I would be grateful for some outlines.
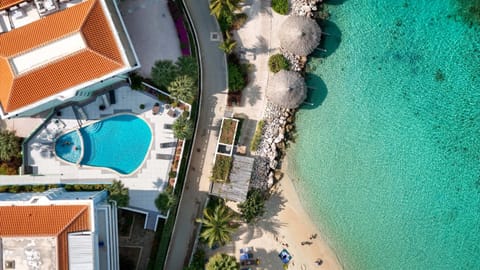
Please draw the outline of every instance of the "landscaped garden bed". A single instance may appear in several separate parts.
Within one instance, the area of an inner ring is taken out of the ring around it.
[[[187,56],[191,55],[190,48],[190,43],[188,37],[188,33],[184,23],[182,12],[175,2],[171,1],[168,1],[168,7],[171,14],[173,18],[174,22],[180,42],[181,50],[183,56]]]
[[[234,142],[236,131],[238,124],[238,120],[226,118],[224,118],[222,122],[222,125],[220,137],[220,143],[232,145]]]
[[[232,165],[232,157],[227,156],[219,154],[217,154],[214,166],[212,170],[212,176],[211,180],[215,182],[227,182],[229,181],[229,177]]]

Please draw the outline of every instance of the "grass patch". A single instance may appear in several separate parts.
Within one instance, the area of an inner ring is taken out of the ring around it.
[[[263,131],[265,124],[264,120],[260,120],[257,124],[254,136],[253,137],[250,146],[250,151],[252,152],[256,151],[260,143],[262,137]]]

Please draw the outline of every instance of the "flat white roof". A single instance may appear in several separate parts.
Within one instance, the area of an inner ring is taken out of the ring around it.
[[[18,56],[11,58],[10,60],[17,74],[21,74],[31,70],[39,66],[43,65],[61,58],[79,51],[86,48],[87,46],[83,38],[82,34],[79,32],[63,38],[52,42],[40,47],[36,48]]]

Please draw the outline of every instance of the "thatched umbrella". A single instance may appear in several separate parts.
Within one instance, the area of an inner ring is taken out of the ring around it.
[[[267,98],[272,102],[284,108],[293,109],[291,108],[296,108],[305,100],[306,96],[307,90],[305,82],[303,78],[299,73],[292,71],[281,70],[273,75],[269,83],[266,94]]]
[[[321,29],[318,25],[315,20],[309,18],[304,16],[289,16],[284,22],[280,28],[279,36],[280,42],[281,47],[296,55],[304,56],[308,55],[319,45],[321,37]]]

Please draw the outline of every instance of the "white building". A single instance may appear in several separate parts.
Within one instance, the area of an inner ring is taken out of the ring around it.
[[[0,193],[0,269],[33,270],[39,269],[52,270],[105,270],[119,270],[117,219],[116,204],[108,200],[108,195],[106,191],[88,192],[67,192],[60,188],[49,190],[43,193]]]
[[[21,116],[31,116],[70,101],[81,101],[87,99],[96,91],[120,81],[124,81],[127,73],[139,67],[139,63],[115,3],[111,0],[36,0],[32,1],[14,0],[1,0],[0,8],[0,118],[7,118]]]

